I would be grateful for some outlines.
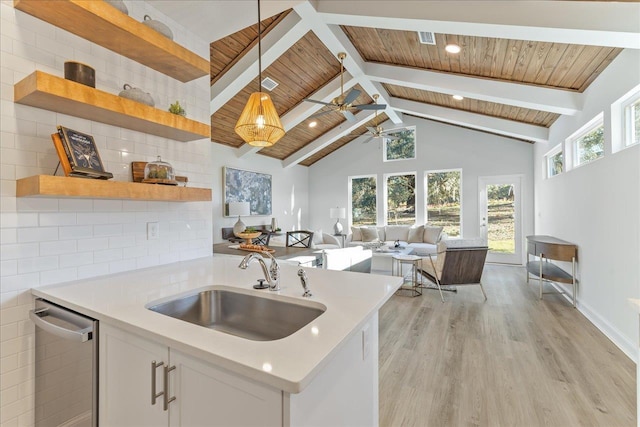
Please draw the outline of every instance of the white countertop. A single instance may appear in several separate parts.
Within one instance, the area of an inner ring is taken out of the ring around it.
[[[401,284],[401,278],[396,277],[305,268],[313,298],[302,298],[303,290],[297,275],[298,267],[281,263],[280,291],[253,290],[252,285],[263,276],[259,263],[253,262],[246,271],[238,268],[239,258],[211,256],[194,260],[45,287],[31,290],[33,294],[82,313],[101,321],[164,344],[219,366],[287,392],[296,393],[302,391],[348,338],[359,331],[369,317],[378,311]],[[234,336],[159,314],[144,308],[148,303],[213,285],[219,285],[272,298],[279,298],[307,305],[323,304],[328,309],[315,320],[290,336],[274,341],[254,341]]]

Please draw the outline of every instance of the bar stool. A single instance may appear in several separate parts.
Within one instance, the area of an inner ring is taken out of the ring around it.
[[[392,275],[403,277],[403,283],[400,288],[395,293],[402,296],[403,292],[409,291],[409,296],[414,297],[422,295],[421,287],[422,285],[422,275],[418,274],[422,269],[422,258],[415,255],[396,254],[392,256]],[[409,271],[406,276],[403,272],[403,266],[409,266]]]

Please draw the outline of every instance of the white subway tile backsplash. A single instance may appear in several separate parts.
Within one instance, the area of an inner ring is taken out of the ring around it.
[[[14,259],[15,260],[8,260],[0,261],[0,276],[9,276],[16,275],[18,272],[18,261]]]
[[[39,214],[39,226],[57,226],[72,225],[76,225],[76,221],[77,213],[61,213],[58,212],[54,213],[43,213]]]
[[[11,322],[0,327],[0,341],[5,341],[16,338],[18,335],[18,322]],[[4,372],[3,359],[0,362],[0,373]],[[15,358],[16,360],[16,368],[17,366],[17,354]]]
[[[95,225],[100,224],[109,224],[109,214],[101,212],[90,212],[86,213],[77,213],[77,224],[80,225],[91,224]]]
[[[36,198],[24,197],[22,198],[18,198],[16,202],[17,206],[17,210],[20,212],[37,212],[58,211],[59,206],[58,203],[58,199],[48,198]]]
[[[103,200],[96,199],[94,202],[94,212],[115,212],[122,211],[122,200]]]
[[[59,227],[59,234],[60,240],[75,239],[79,239],[88,238],[93,236],[93,225],[79,225],[77,226],[67,226]]]
[[[56,255],[74,253],[79,251],[78,246],[76,240],[59,240],[61,241],[48,242],[44,242],[39,244],[40,254],[45,255]]]
[[[2,250],[0,253],[0,260],[9,260],[25,258],[34,256],[39,254],[39,247],[38,243],[18,243],[14,244],[2,244]]]
[[[108,224],[106,225],[94,225],[94,236],[118,236],[122,234],[122,224]]]
[[[59,265],[59,261],[58,256],[43,256],[41,257],[25,258],[18,260],[18,274],[24,274],[43,271],[56,269]]]
[[[69,268],[55,270],[40,272],[40,283],[42,286],[51,284],[64,283],[62,282],[72,281],[77,279],[77,269],[73,267]]]
[[[57,227],[28,227],[26,228],[21,228],[17,230],[18,236],[18,242],[22,243],[35,242],[40,242],[58,240],[59,236]]]
[[[87,199],[79,199],[67,198],[65,199],[60,199],[59,208],[60,212],[89,212],[93,211],[93,200]]]
[[[135,245],[136,243],[135,239],[131,236],[118,236],[116,237],[109,237],[109,248],[125,248],[130,247]]]
[[[91,264],[93,263],[93,252],[83,252],[85,253],[80,253],[60,255],[60,268],[75,267]]]
[[[109,237],[103,237],[101,238],[81,239],[77,241],[77,249],[79,252],[101,250],[109,248]]]
[[[109,264],[105,262],[100,264],[95,263],[95,257],[94,259],[94,264],[83,266],[78,266],[78,272],[77,279],[82,279],[104,275],[109,274]]]
[[[135,259],[126,259],[124,260],[116,261],[109,263],[109,269],[110,273],[117,273],[136,269],[136,263]]]
[[[123,258],[123,248],[115,248],[117,249],[97,250],[94,253],[94,263],[102,263],[115,261]]]

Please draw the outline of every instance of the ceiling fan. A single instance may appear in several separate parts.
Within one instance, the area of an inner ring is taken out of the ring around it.
[[[329,109],[309,116],[309,118],[313,118],[336,111],[342,113],[348,121],[356,121],[356,118],[350,110],[382,110],[386,108],[386,105],[382,104],[352,104],[358,97],[361,93],[361,91],[352,88],[345,96],[344,91],[343,79],[344,69],[343,62],[347,55],[346,53],[340,52],[337,56],[340,61],[340,82],[341,94],[328,102],[321,101],[308,98],[302,99],[305,101],[316,103],[330,108]]]
[[[365,127],[368,131],[369,138],[363,141],[363,143],[367,143],[374,139],[385,137],[391,137],[397,135],[408,128],[404,127],[396,128],[393,129],[385,130],[377,123],[377,119],[378,111],[376,110],[374,119],[375,127]],[[377,93],[371,96],[374,100],[374,105],[378,105],[377,100],[379,96]],[[361,134],[357,136],[362,136]]]

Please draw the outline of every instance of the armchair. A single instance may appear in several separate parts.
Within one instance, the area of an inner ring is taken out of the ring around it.
[[[314,234],[314,238],[312,242],[312,248],[317,249],[336,249],[341,248],[340,241],[334,236],[330,234],[322,232],[320,233],[321,239],[316,240]]]
[[[443,240],[438,243],[437,250],[437,255],[432,254],[422,258],[422,268],[420,272],[426,279],[433,283],[440,293],[442,302],[444,302],[442,291],[442,286],[479,285],[486,301],[487,299],[481,280],[483,270],[488,249],[485,243],[479,239],[458,239],[454,240]]]

